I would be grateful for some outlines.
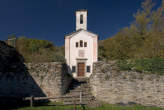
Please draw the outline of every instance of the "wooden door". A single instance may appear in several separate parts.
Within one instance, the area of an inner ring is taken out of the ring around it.
[[[85,71],[85,63],[78,63],[78,76],[82,77],[83,75],[84,77]]]

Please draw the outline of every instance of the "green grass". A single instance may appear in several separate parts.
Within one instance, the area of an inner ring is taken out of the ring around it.
[[[39,106],[41,107],[28,107],[17,109],[13,109],[16,110],[73,110],[73,106],[41,106],[43,107]],[[79,106],[77,109],[77,110],[82,110]],[[81,109],[79,109],[79,108],[80,108]]]
[[[164,110],[163,108],[153,107],[147,107],[139,105],[124,106],[118,105],[103,104],[102,106],[95,108],[82,107],[78,106],[77,109],[78,110]],[[45,106],[41,107],[41,106],[39,107],[28,107],[17,109],[13,109],[16,110],[74,110],[74,106]]]

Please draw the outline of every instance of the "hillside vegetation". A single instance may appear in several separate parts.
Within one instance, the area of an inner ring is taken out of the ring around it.
[[[53,43],[46,40],[42,40],[32,39],[24,37],[18,37],[17,41],[16,42],[16,49],[24,58],[26,63],[27,62],[63,62],[65,61],[64,56],[64,47],[58,47],[53,45]]]
[[[107,60],[124,59],[128,59],[155,58],[164,58],[164,0],[162,1],[160,6],[156,8],[154,4],[151,0],[145,0],[142,4],[140,9],[134,15],[135,20],[131,24],[129,27],[126,27],[122,29],[115,35],[114,36],[102,41],[100,41],[99,46],[99,59],[102,60],[106,59]]]
[[[142,59],[135,59],[123,60],[119,60],[116,62],[117,68],[118,66],[120,70],[130,70],[134,71],[141,72],[149,74],[153,74],[164,75],[164,59],[160,58],[146,58]]]

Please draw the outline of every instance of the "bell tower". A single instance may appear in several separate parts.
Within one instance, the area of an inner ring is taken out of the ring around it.
[[[79,10],[77,11],[76,12],[76,31],[80,29],[88,30],[87,29],[87,10]]]

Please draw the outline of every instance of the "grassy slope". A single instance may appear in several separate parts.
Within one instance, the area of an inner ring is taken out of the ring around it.
[[[164,109],[155,107],[146,107],[138,105],[129,106],[125,106],[113,105],[105,104],[100,107],[96,108],[78,107],[77,110],[164,110]],[[32,107],[34,108],[29,107],[17,109],[14,110],[72,110],[75,108],[72,106],[49,106],[45,107]]]
[[[116,63],[120,70],[132,70],[136,71],[141,72],[152,74],[155,74],[164,75],[164,59],[162,58],[146,58],[148,59],[144,58],[146,59],[133,59],[129,60],[131,59],[127,60],[118,60]]]

